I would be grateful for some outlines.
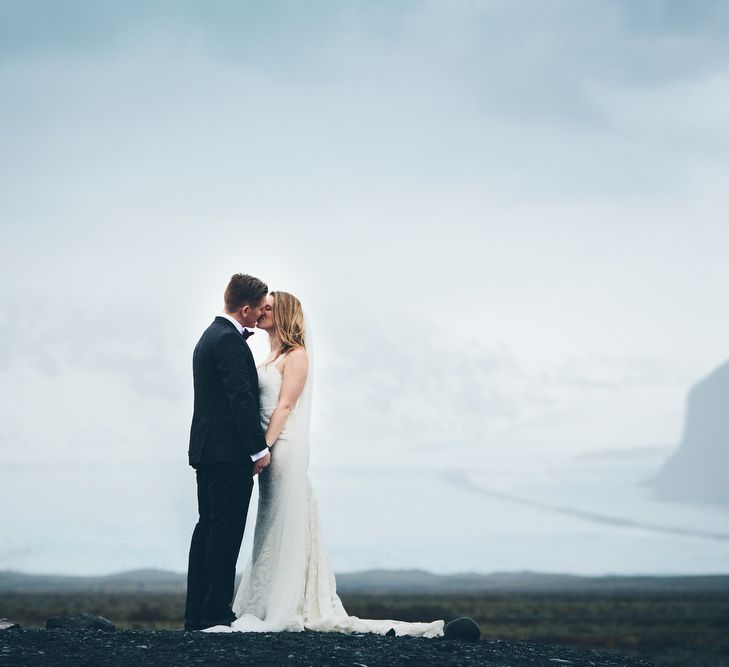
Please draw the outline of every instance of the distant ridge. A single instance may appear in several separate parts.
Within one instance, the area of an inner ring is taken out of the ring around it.
[[[374,570],[349,574],[337,574],[337,589],[343,593],[367,593],[378,594],[404,593],[459,594],[501,592],[547,593],[570,592],[650,592],[673,591],[700,592],[729,591],[729,575],[645,576],[611,576],[589,577],[575,575],[539,573],[526,571],[485,574],[469,573],[449,575],[438,575],[418,570],[391,571],[387,570]]]
[[[25,574],[13,571],[0,571],[0,592],[158,592],[174,592],[184,590],[186,582],[185,575],[168,571],[152,569],[142,569],[108,575],[96,576],[46,575]]]
[[[511,593],[567,593],[680,592],[710,593],[715,592],[729,592],[729,575],[645,576],[614,576],[586,577],[574,575],[527,572],[508,572],[488,574],[467,573],[450,575],[439,575],[419,570],[374,570],[337,575],[337,586],[340,593],[399,594],[460,594]],[[184,592],[186,579],[184,574],[152,569],[146,569],[101,576],[32,575],[11,571],[0,571],[0,593],[66,593],[117,592],[121,593],[168,592]]]

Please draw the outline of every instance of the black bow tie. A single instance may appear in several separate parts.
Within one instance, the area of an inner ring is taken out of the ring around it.
[[[247,340],[250,336],[254,335],[255,332],[246,330],[247,329],[243,329],[242,334],[244,340]]]

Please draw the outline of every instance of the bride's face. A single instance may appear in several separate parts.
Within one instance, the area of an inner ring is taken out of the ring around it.
[[[274,317],[273,313],[274,301],[274,297],[270,294],[265,297],[265,303],[260,317],[257,322],[257,327],[266,331],[271,331],[274,326]]]

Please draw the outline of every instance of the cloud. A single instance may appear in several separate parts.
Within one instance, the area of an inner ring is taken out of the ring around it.
[[[328,434],[378,439],[478,441],[517,432],[555,440],[563,428],[573,441],[592,438],[595,413],[606,440],[624,432],[602,427],[612,420],[636,428],[639,409],[614,398],[624,392],[653,416],[680,408],[684,383],[725,354],[728,323],[715,316],[726,292],[724,210],[725,120],[722,86],[729,66],[722,33],[728,17],[723,4],[635,3],[361,3],[271,4],[181,3],[5,3],[0,82],[11,104],[0,106],[3,160],[0,166],[0,259],[13,280],[1,284],[0,369],[68,390],[86,373],[104,378],[127,406],[158,401],[173,407],[176,422],[189,410],[189,356],[197,336],[220,306],[220,291],[231,272],[244,269],[301,295],[315,317],[324,352],[320,387]],[[635,439],[666,440],[672,423],[659,431],[641,428]],[[701,351],[694,345],[709,319],[714,324]],[[674,376],[659,365],[681,368]]]

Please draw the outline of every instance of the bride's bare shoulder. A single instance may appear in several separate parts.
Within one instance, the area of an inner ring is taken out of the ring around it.
[[[308,364],[308,357],[306,349],[300,345],[289,350],[284,357],[282,366],[286,367],[287,366],[291,368],[306,368]]]

